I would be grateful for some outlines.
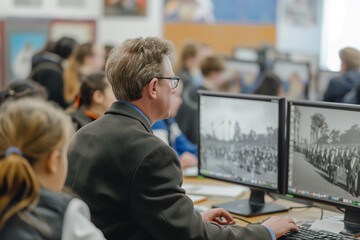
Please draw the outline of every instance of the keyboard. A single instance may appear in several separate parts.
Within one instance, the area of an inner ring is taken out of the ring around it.
[[[352,237],[343,235],[341,234],[333,233],[325,231],[311,230],[301,226],[299,226],[300,232],[290,231],[283,236],[277,239],[282,240],[310,239],[317,240],[321,239],[338,240],[344,240],[357,239]]]

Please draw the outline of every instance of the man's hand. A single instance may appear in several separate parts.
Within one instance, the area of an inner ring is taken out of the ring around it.
[[[210,209],[206,211],[200,213],[204,222],[209,222],[213,221],[218,223],[222,225],[231,225],[235,224],[235,222],[230,213],[224,209],[220,208],[216,208],[214,209]],[[224,220],[220,219],[224,216]]]
[[[182,169],[186,168],[187,167],[196,166],[198,163],[197,157],[193,154],[188,152],[184,152],[180,157],[180,161]]]
[[[275,216],[270,218],[261,224],[270,228],[274,231],[276,238],[278,238],[285,234],[286,233],[291,230],[299,231],[299,229],[293,219],[285,217],[284,217]]]

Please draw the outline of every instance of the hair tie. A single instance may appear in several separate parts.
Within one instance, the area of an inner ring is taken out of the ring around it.
[[[13,147],[8,147],[5,152],[4,156],[7,157],[11,154],[14,153],[19,154],[17,155],[23,156],[22,152],[19,148],[12,146]]]

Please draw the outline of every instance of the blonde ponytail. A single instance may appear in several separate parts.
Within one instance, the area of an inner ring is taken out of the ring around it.
[[[1,230],[6,221],[15,214],[27,207],[30,211],[38,203],[39,195],[39,185],[37,181],[33,170],[28,160],[21,156],[14,153],[0,160],[0,189],[7,189],[7,193],[0,197],[0,230]],[[18,200],[16,204],[9,208],[8,207],[14,200],[14,199]]]

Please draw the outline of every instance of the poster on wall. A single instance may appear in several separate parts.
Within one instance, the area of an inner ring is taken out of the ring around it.
[[[19,7],[40,7],[42,5],[42,1],[44,0],[13,0],[13,5]]]
[[[316,12],[318,8],[318,1],[308,0],[304,0],[300,1],[296,0],[286,0],[285,3],[285,23],[293,27],[309,28],[316,27],[317,23],[317,16]]]
[[[3,67],[5,54],[0,54],[0,90],[4,89],[5,85],[4,78],[5,80],[5,76],[3,75],[4,71],[3,73],[4,65]],[[5,52],[5,49],[3,43],[4,43],[3,38],[4,40],[3,22],[1,20],[0,23],[0,52],[3,53]]]
[[[107,16],[145,16],[146,14],[147,0],[104,0],[104,15]]]
[[[19,80],[26,79],[31,71],[31,60],[33,55],[38,51],[43,48],[47,41],[48,35],[48,29],[49,25],[48,21],[35,22],[22,20],[23,21],[15,21],[13,22],[9,21],[5,22],[6,50],[6,60],[5,58],[6,66],[6,85],[14,81]]]
[[[164,8],[165,22],[194,22],[213,23],[217,22],[236,23],[240,24],[245,23],[271,24],[275,24],[276,14],[276,0],[239,1],[229,0],[174,0],[164,0],[165,7]]]
[[[50,29],[50,33],[49,38],[54,41],[58,40],[62,37],[69,37],[73,38],[79,43],[83,43],[95,41],[95,21],[93,20],[53,20],[51,23]]]
[[[58,6],[64,8],[76,8],[80,9],[85,8],[85,0],[59,0],[58,2]]]

